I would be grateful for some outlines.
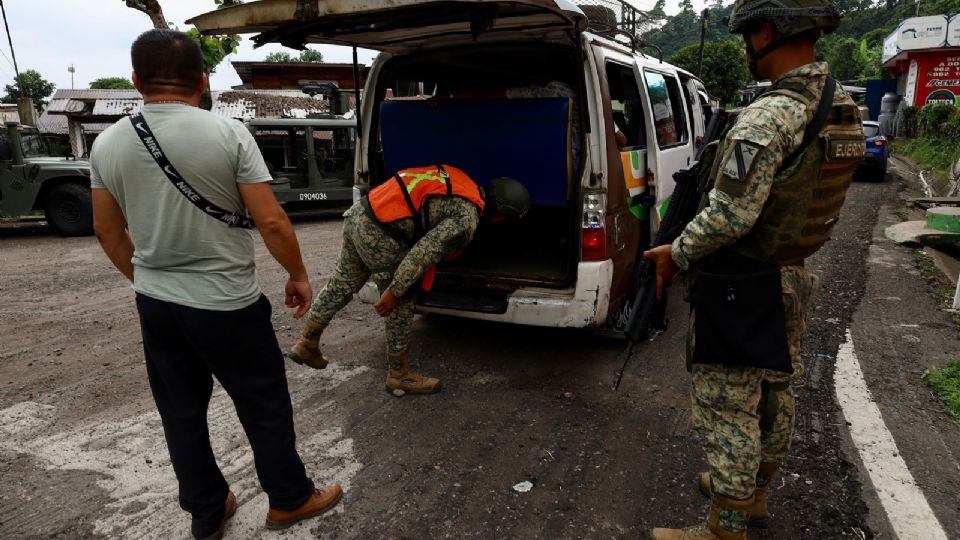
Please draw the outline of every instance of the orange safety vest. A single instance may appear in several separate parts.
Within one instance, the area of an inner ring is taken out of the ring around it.
[[[479,188],[464,171],[449,165],[405,169],[399,172],[391,179],[370,191],[368,197],[369,204],[375,218],[382,223],[389,223],[408,218],[420,218],[420,214],[426,200],[434,196],[450,196],[461,197],[475,204],[482,213],[485,204]]]

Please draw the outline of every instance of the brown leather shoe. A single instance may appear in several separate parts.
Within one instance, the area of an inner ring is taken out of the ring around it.
[[[334,507],[341,499],[343,492],[340,484],[336,483],[323,488],[317,488],[309,499],[296,510],[288,511],[270,508],[266,517],[265,525],[267,529],[275,530],[287,528],[302,520],[317,516]]]
[[[225,530],[226,523],[235,513],[237,505],[235,496],[232,492],[228,492],[225,504],[225,509],[224,516],[218,529],[210,535],[203,537],[198,537],[198,540],[219,540],[223,538]]]

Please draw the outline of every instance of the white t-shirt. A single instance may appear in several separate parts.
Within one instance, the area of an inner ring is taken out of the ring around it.
[[[251,230],[230,227],[200,210],[175,188],[145,148],[128,118],[123,118],[97,137],[91,152],[91,188],[108,190],[117,200],[126,218],[134,246],[134,289],[139,293],[160,300],[196,308],[221,311],[242,309],[256,301],[261,293],[255,275],[254,242]],[[178,104],[153,104],[144,106],[143,115],[168,159],[193,188],[213,203],[225,209],[242,214],[246,212],[236,184],[267,182],[271,178],[255,140],[241,122],[220,117],[202,109]]]

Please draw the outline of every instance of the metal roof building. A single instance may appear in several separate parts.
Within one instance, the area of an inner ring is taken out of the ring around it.
[[[143,104],[142,96],[136,90],[59,90],[53,96],[47,108],[37,123],[41,132],[69,136],[73,154],[83,156],[87,150],[84,135],[98,134],[123,117],[139,112]],[[242,121],[255,118],[305,118],[310,114],[328,112],[327,100],[312,97],[297,90],[231,90],[227,91],[211,91],[213,105],[211,112],[224,117]]]

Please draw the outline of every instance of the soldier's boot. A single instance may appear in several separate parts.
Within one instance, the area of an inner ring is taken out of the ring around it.
[[[767,505],[767,500],[771,481],[779,468],[779,464],[775,463],[761,463],[759,467],[756,479],[755,502],[750,511],[749,525],[755,527],[766,527],[769,517]],[[711,482],[709,473],[705,472],[698,475],[698,486],[701,493],[709,498],[712,494]]]
[[[428,377],[410,370],[408,351],[400,353],[388,353],[387,357],[388,371],[385,386],[387,391],[401,390],[406,393],[417,394],[429,394],[438,392],[441,388],[441,383],[439,379]]]
[[[711,504],[706,522],[697,526],[684,529],[673,529],[655,528],[647,532],[647,538],[654,540],[747,540],[747,522],[749,515],[749,510],[754,502],[754,495],[744,500],[733,499],[717,494],[712,494]]]
[[[319,343],[320,336],[327,325],[318,323],[308,320],[300,338],[288,352],[287,357],[297,364],[306,365],[315,369],[323,369],[328,365],[328,361],[324,356],[320,350]]]

